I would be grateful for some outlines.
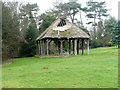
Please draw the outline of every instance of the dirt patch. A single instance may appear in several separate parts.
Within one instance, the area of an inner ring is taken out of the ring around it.
[[[64,57],[75,56],[73,55],[47,55],[47,56],[35,55],[35,57],[39,58],[43,58],[56,57]]]

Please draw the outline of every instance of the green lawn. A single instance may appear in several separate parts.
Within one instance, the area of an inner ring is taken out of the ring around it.
[[[15,59],[14,60],[11,64],[4,65],[2,69],[3,71],[2,76],[3,74],[2,82],[3,88],[117,88],[118,86],[118,51],[117,47],[106,47],[102,48],[90,49],[90,55],[84,54],[86,55],[66,57],[48,58],[42,58],[42,59],[34,57],[25,58],[21,58]],[[48,69],[43,69],[43,67],[48,67]],[[12,70],[7,70],[10,69]]]

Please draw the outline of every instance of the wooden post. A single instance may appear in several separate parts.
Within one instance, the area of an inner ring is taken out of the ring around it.
[[[60,56],[60,39],[58,42],[58,52]]]
[[[40,45],[39,43],[40,51],[40,56],[41,54],[41,39],[40,41]]]
[[[69,54],[71,54],[71,40],[69,38]]]
[[[74,55],[77,55],[77,51],[76,53],[77,50],[76,47],[77,49],[77,40],[75,38],[74,43]]]
[[[73,55],[74,53],[74,39],[72,40],[73,44]]]
[[[87,41],[87,46],[88,56],[89,54],[89,38]]]
[[[41,55],[43,55],[43,40],[41,40]]]
[[[40,54],[40,40],[38,40],[38,54]]]
[[[36,42],[36,54],[38,54],[38,39]]]
[[[82,56],[84,53],[84,39],[82,39]]]
[[[42,52],[42,46],[41,48],[42,42],[40,39],[40,55],[42,55],[41,50]]]
[[[79,56],[79,38],[77,41],[77,53]]]
[[[48,51],[49,53],[48,54],[50,55],[50,44],[51,40],[52,39],[48,40]]]
[[[69,39],[67,39],[67,44],[68,42],[67,46],[67,50],[69,56]]]
[[[46,54],[45,50],[46,52],[45,48],[46,49],[45,45],[46,47],[45,43],[46,41],[44,39],[44,55]]]
[[[49,55],[49,40],[47,40],[47,55]]]
[[[63,40],[60,40],[60,52],[62,55],[63,51]]]

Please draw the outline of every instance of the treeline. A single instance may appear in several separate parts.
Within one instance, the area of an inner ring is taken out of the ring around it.
[[[117,20],[113,17],[108,14],[108,11],[111,9],[106,9],[106,2],[98,2],[94,0],[88,0],[90,1],[86,2],[86,6],[82,6],[79,2],[78,4],[78,0],[69,0],[69,2],[65,3],[59,2],[61,3],[56,2],[54,5],[54,9],[49,10],[47,13],[49,13],[57,17],[61,16],[62,15],[69,19],[70,21],[71,19],[71,22],[75,24],[91,36],[90,39],[90,45],[92,48],[99,47],[110,46],[112,45],[111,40],[112,42],[112,33],[114,25],[117,23]],[[83,20],[84,17],[87,20]],[[88,31],[88,27],[90,28]],[[87,21],[86,23],[84,22]]]
[[[17,57],[32,56],[36,54],[36,43],[35,39],[37,38],[38,34],[37,24],[38,16],[37,18],[37,13],[39,9],[37,5],[38,4],[31,4],[21,5],[17,2],[5,2],[3,3],[2,4],[2,59],[4,60],[8,60],[6,59]]]
[[[117,20],[113,17],[108,14],[108,10],[106,8],[106,4],[105,2],[101,2],[91,1],[86,2],[86,6],[83,7],[77,0],[69,0],[69,1],[65,3],[59,2],[61,3],[54,3],[54,8],[52,9],[47,10],[45,13],[39,14],[38,11],[40,10],[37,4],[21,4],[17,2],[2,2],[2,59],[5,60],[10,59],[8,58],[22,57],[26,57],[32,56],[36,54],[36,37],[42,33],[55,19],[61,16],[63,16],[70,20],[71,22],[75,24],[91,36],[90,43],[90,45],[92,48],[100,46],[111,46],[112,44],[111,42],[116,35],[114,35],[112,34],[114,25],[117,23]],[[86,26],[86,22],[85,24],[83,18],[84,17],[89,20],[88,21],[87,23],[91,29],[88,30]],[[84,14],[85,16],[82,15]],[[106,18],[107,16],[107,20]]]

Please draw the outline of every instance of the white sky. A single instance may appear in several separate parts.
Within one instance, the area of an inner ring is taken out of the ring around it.
[[[42,13],[46,10],[53,7],[53,2],[57,1],[55,0],[2,0],[5,1],[17,1],[21,3],[29,3],[27,2],[32,3],[37,3],[40,9],[40,13]],[[112,10],[110,11],[109,12],[111,16],[115,16],[117,20],[118,16],[118,3],[120,0],[95,0],[98,1],[106,1],[106,5],[107,7],[105,8],[110,9]],[[82,6],[85,6],[87,1],[89,0],[79,0],[78,2],[82,4]],[[63,2],[67,2],[68,0],[56,0],[60,2],[61,1]]]
[[[5,1],[17,1],[24,4],[28,3],[28,2],[32,4],[33,3],[37,3],[40,9],[39,14],[38,12],[39,15],[47,10],[51,8],[53,8],[53,2],[58,1],[59,2],[63,1],[61,2],[66,2],[69,0],[2,0]],[[95,0],[101,2],[102,1],[106,1],[106,9],[111,9],[108,13],[112,16],[114,16],[117,20],[118,18],[118,3],[120,0]],[[89,31],[90,29],[89,25],[85,24],[88,22],[85,17],[85,14],[82,13],[82,16],[83,22],[86,28],[87,26]],[[90,0],[78,0],[78,2],[82,4],[83,7],[86,6],[86,2]],[[76,17],[79,21],[79,16],[77,16]]]

